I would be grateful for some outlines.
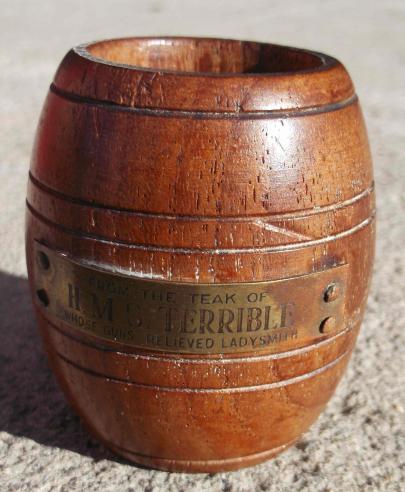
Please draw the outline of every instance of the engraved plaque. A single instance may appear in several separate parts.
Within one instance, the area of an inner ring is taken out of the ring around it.
[[[47,318],[58,324],[62,323],[98,338],[145,349],[169,352],[201,354],[214,354],[257,351],[276,352],[289,348],[308,344],[343,330],[344,301],[347,270],[347,265],[341,265],[326,270],[305,275],[278,280],[228,284],[184,283],[144,279],[100,269],[77,262],[36,242],[35,281],[37,304]],[[330,295],[332,287],[334,295]]]

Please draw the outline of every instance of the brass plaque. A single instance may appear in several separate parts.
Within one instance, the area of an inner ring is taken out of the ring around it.
[[[75,262],[64,255],[50,249],[39,243],[35,243],[35,279],[37,295],[37,303],[45,317],[56,323],[61,323],[99,338],[130,346],[157,351],[200,354],[215,354],[258,351],[277,352],[308,344],[343,330],[344,305],[347,265],[338,266],[322,271],[301,276],[272,281],[220,284],[186,283],[144,279],[100,269]]]

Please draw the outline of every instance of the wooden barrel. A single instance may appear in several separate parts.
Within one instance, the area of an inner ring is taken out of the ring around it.
[[[235,469],[269,459],[296,441],[317,417],[334,392],[353,349],[365,306],[374,252],[374,200],[371,158],[361,111],[349,75],[337,60],[319,53],[268,44],[215,39],[181,38],[134,38],[97,42],[72,49],[61,63],[47,96],[34,146],[27,201],[27,262],[34,304],[50,363],[69,402],[95,436],[118,454],[143,465],[177,471],[215,471]]]

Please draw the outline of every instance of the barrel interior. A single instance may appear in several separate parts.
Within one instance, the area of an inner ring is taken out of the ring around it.
[[[122,64],[145,69],[181,72],[222,74],[265,73],[276,73],[297,72],[316,69],[325,64],[324,60],[319,54],[292,48],[262,43],[232,40],[183,38],[129,38],[114,40],[102,41],[87,46],[87,51],[93,56],[113,64]]]

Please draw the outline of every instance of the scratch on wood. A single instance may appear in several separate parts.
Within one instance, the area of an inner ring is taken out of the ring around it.
[[[304,235],[286,228],[279,227],[261,220],[256,220],[252,223],[259,227],[268,231],[272,231],[276,233],[284,235],[295,239],[304,240],[309,240],[313,239],[312,237]]]

